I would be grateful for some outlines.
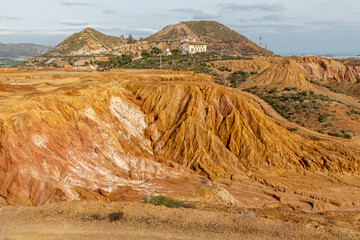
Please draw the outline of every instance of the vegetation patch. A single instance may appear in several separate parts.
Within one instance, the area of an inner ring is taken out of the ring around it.
[[[276,88],[270,89],[262,89],[255,86],[244,90],[245,91],[255,94],[272,106],[280,115],[290,121],[309,128],[324,134],[349,139],[353,137],[349,132],[344,130],[333,124],[336,119],[336,111],[331,111],[329,107],[332,102],[344,104],[321,94],[316,94],[312,91],[302,91],[294,87],[290,88],[285,88],[282,90],[277,90]],[[349,115],[355,114],[360,116],[360,111],[357,111],[355,107],[352,107],[351,110],[345,113]],[[295,132],[297,128],[287,130]],[[351,107],[344,103],[345,107]]]
[[[148,196],[143,198],[143,202],[146,203],[150,203],[157,206],[161,205],[165,206],[169,208],[181,208],[179,207],[186,208],[194,208],[196,207],[192,204],[187,204],[182,201],[176,200],[166,197],[162,195],[158,195],[160,196]]]
[[[337,93],[343,93],[341,90],[334,88],[330,85],[328,84],[323,84],[317,81],[311,80],[310,81],[310,82],[319,86],[325,87],[329,89],[331,91]]]
[[[242,57],[240,56],[231,56],[223,55],[212,52],[207,52],[191,54],[184,54],[182,55],[178,49],[172,49],[172,55],[166,56],[160,56],[161,50],[157,48],[153,48],[151,52],[147,51],[143,51],[142,58],[132,61],[130,55],[123,54],[122,56],[111,57],[108,61],[97,61],[96,63],[98,66],[98,70],[105,70],[113,68],[134,69],[161,69],[179,71],[192,71],[196,73],[203,73],[207,74],[212,75],[217,83],[221,83],[220,76],[213,71],[212,67],[214,66],[209,63],[213,61],[232,60],[249,60],[253,58]],[[227,71],[231,70],[227,68],[226,70],[224,67],[223,71]]]
[[[239,86],[242,82],[246,81],[249,77],[255,74],[257,74],[257,72],[250,72],[236,71],[230,75],[227,79],[228,80],[229,80],[231,84],[230,86],[235,88]]]
[[[360,111],[356,110],[353,108],[348,112],[347,113],[348,115],[357,114],[355,115],[360,115]]]
[[[303,114],[307,115],[312,114],[319,111],[320,109],[324,109],[322,101],[332,101],[329,97],[321,95],[317,95],[312,92],[311,91],[308,95],[306,91],[292,90],[292,92],[288,93],[289,89],[279,91],[275,88],[268,90],[268,91],[255,88],[244,89],[258,96],[270,104],[278,113],[284,117],[289,120],[296,120],[298,114]],[[324,122],[326,118],[321,115],[321,121]],[[325,114],[329,115],[329,113],[321,113]]]
[[[114,212],[109,214],[108,217],[110,222],[114,222],[118,221],[124,217],[124,213],[119,211],[120,212]]]
[[[346,130],[342,130],[339,134],[339,132],[328,132],[327,134],[331,136],[337,137],[341,137],[347,139],[351,139],[352,137]]]
[[[231,72],[231,69],[227,67],[223,66],[221,67],[220,67],[217,69],[223,72],[226,71]]]

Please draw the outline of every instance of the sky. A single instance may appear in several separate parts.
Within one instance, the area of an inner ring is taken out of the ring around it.
[[[136,38],[147,37],[168,25],[176,24],[181,21],[204,20],[211,20],[219,22],[247,37],[258,44],[260,35],[269,49],[280,55],[303,54],[319,54],[360,55],[360,0],[354,0],[222,0],[100,0],[0,0],[0,43],[33,43],[54,46],[62,41],[72,34],[80,31],[87,27],[92,27],[101,32],[115,36],[127,36],[131,34]]]

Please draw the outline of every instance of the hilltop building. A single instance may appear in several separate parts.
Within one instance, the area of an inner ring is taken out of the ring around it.
[[[163,55],[166,56],[170,56],[172,54],[169,48],[163,50]]]
[[[180,48],[182,54],[188,54],[186,53],[192,54],[200,52],[206,52],[207,50],[207,44],[204,42],[200,41],[196,41],[196,40],[197,39],[188,37],[186,38],[181,39]]]

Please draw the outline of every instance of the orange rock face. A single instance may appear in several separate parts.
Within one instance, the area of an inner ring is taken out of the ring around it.
[[[297,87],[303,90],[306,85],[306,78],[316,80],[323,82],[345,82],[356,83],[360,82],[360,66],[352,66],[343,62],[335,60],[318,57],[255,57],[250,60],[238,60],[218,61],[212,62],[217,68],[226,67],[232,71],[257,72],[253,79],[248,81],[244,86],[249,87],[257,85],[257,86],[272,87],[286,86]]]
[[[139,199],[143,196],[155,193],[178,195],[190,199],[210,198],[218,201],[249,206],[262,206],[266,204],[296,204],[300,202],[310,203],[313,209],[326,209],[359,204],[359,179],[360,149],[357,142],[350,141],[342,142],[332,139],[317,141],[310,140],[288,131],[255,107],[247,97],[240,92],[214,84],[211,78],[205,75],[195,75],[187,72],[118,70],[105,73],[87,72],[26,72],[0,73],[1,90],[0,95],[0,202],[8,204],[39,205],[56,201],[95,199],[110,201],[121,199]],[[340,198],[333,199],[334,194]]]

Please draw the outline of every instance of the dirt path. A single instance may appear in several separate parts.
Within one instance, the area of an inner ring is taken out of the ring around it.
[[[206,240],[213,239],[335,239],[359,239],[360,235],[359,223],[360,212],[331,212],[330,217],[325,214],[307,214],[299,212],[290,212],[280,209],[264,209],[258,210],[240,209],[232,207],[213,207],[205,209],[171,209],[161,206],[131,202],[117,202],[113,203],[95,202],[72,202],[68,203],[60,203],[38,207],[20,207],[0,206],[0,240],[43,240],[72,239],[76,240],[105,239],[109,240],[116,239],[202,239]],[[118,219],[109,216],[114,213],[118,214]]]

